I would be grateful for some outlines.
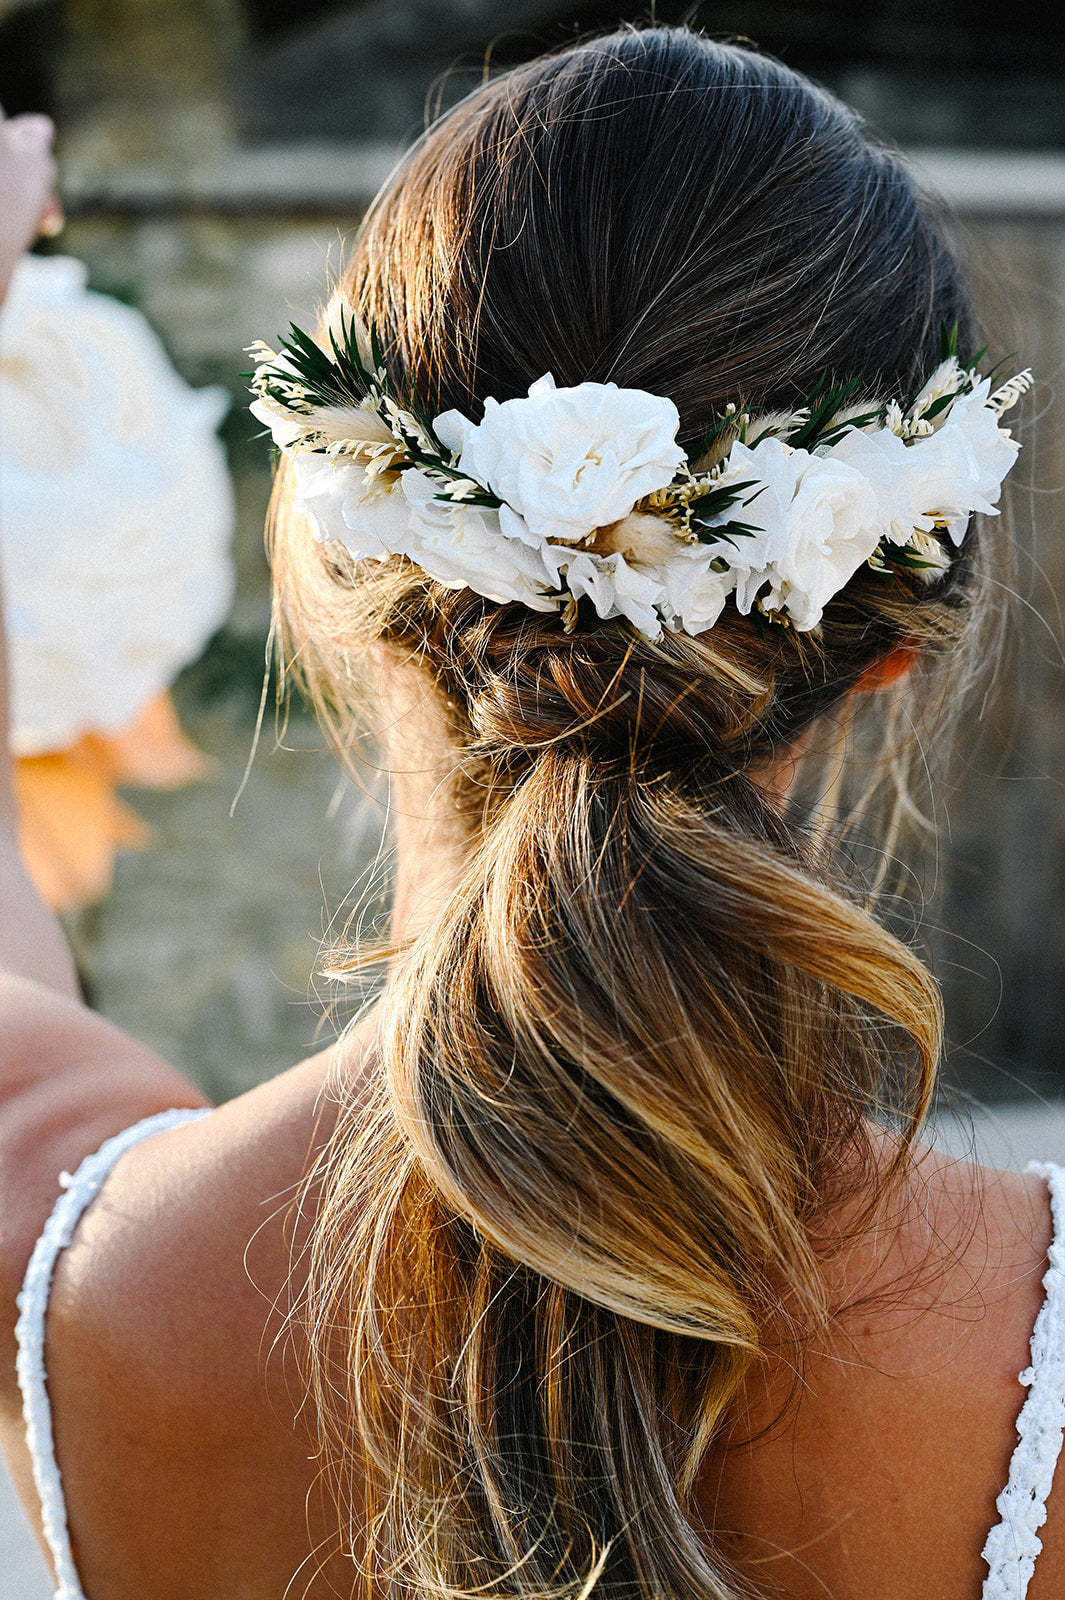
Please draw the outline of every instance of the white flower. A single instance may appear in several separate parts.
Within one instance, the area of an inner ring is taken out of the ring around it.
[[[523,518],[504,503],[498,509],[501,529],[504,537],[527,545],[536,550],[546,552],[549,548],[544,536],[533,532]]]
[[[881,534],[876,521],[877,497],[870,486],[855,469],[829,455],[819,457],[796,451],[805,458],[789,512],[787,550],[775,563],[769,596],[763,601],[768,609],[786,609],[797,631],[808,631],[819,624],[826,604],[844,588],[862,564],[874,553]]]
[[[750,503],[735,507],[715,521],[721,530],[722,542],[704,547],[708,554],[726,562],[736,584],[736,605],[746,615],[769,577],[774,564],[786,551],[789,509],[795,494],[799,452],[772,435],[751,448],[736,441],[724,467],[714,480],[719,487],[756,480],[759,490],[744,491]],[[731,533],[727,524],[730,516],[759,531],[752,533]]]
[[[378,493],[361,462],[302,451],[291,456],[295,508],[307,516],[315,539],[324,544],[339,539],[355,558],[384,560],[394,554],[407,554],[411,543],[409,521],[402,497],[393,492]]]
[[[566,587],[575,598],[586,596],[591,600],[599,617],[605,620],[624,616],[652,643],[662,635],[662,620],[658,609],[663,597],[662,584],[655,578],[630,566],[618,551],[603,558],[585,551],[570,555],[566,575]]]
[[[767,610],[786,610],[797,631],[807,631],[819,624],[825,604],[840,591],[875,549],[882,532],[876,524],[877,497],[860,472],[830,452],[820,457],[769,436],[752,448],[736,444],[721,481],[756,479],[762,490],[744,506],[741,520],[760,529],[755,535],[733,534],[731,543],[712,547],[736,575],[736,606],[746,615],[758,599]]]
[[[866,433],[855,429],[847,433],[833,446],[832,453],[837,460],[850,464],[860,472],[877,497],[877,519],[882,536],[897,544],[907,544],[915,527],[928,531],[934,526],[934,519],[926,515],[926,510],[952,491],[944,478],[935,435],[908,445],[903,437],[889,427]]]
[[[70,258],[25,255],[16,266],[0,322],[0,497],[12,681],[12,745],[20,756],[65,748],[88,731],[111,733],[126,728],[204,644],[226,616],[234,588],[229,546],[234,516],[233,491],[216,428],[229,403],[223,390],[191,390],[175,372],[156,337],[138,311],[85,288],[85,266]]]
[[[970,512],[995,515],[1003,481],[1013,465],[1020,447],[1007,430],[999,427],[998,414],[988,403],[990,396],[990,379],[985,379],[969,394],[961,397],[951,409],[947,423],[935,437],[941,452],[956,450],[959,461],[964,458],[969,483],[971,487],[967,502],[960,501],[956,516],[948,521],[952,539],[957,544],[961,542]]]
[[[671,400],[610,384],[584,383],[572,388],[557,389],[549,373],[532,385],[528,396],[499,403],[487,398],[482,423],[475,425],[455,410],[436,418],[434,429],[447,448],[457,453],[459,470],[490,489],[522,518],[535,537],[573,542],[624,517],[642,497],[669,484],[685,458],[675,439],[680,417]]]
[[[946,527],[954,544],[962,542],[970,515],[975,511],[994,515],[1002,483],[1020,447],[998,423],[997,413],[986,404],[990,386],[985,379],[972,392],[957,399],[938,430],[909,444],[886,427],[867,434],[853,429],[832,447],[830,455],[857,468],[875,492],[882,535],[899,544],[907,544],[914,529],[929,533],[937,524]]]
[[[307,419],[299,419],[293,412],[269,395],[264,393],[247,407],[252,415],[270,431],[274,443],[280,451],[286,450],[303,441],[309,430]]]
[[[404,508],[410,532],[410,546],[407,552],[427,574],[451,589],[466,587],[495,602],[519,601],[534,610],[547,611],[558,609],[558,601],[543,592],[558,586],[542,555],[521,541],[507,538],[501,528],[498,513],[491,509],[437,497],[446,492],[448,481],[443,475],[411,469],[402,474],[402,495],[388,496]]]
[[[543,593],[558,583],[540,556],[524,544],[506,539],[500,528],[498,514],[492,510],[436,497],[446,492],[450,479],[409,468],[392,489],[379,490],[361,462],[304,452],[290,458],[295,488],[294,505],[308,517],[315,538],[322,542],[340,541],[356,559],[385,560],[394,555],[407,556],[437,581],[450,588],[467,588],[498,602],[517,600],[536,610],[556,610],[558,602]]]
[[[658,567],[664,591],[663,607],[674,630],[679,629],[694,637],[709,629],[718,621],[728,598],[735,590],[737,578],[734,571],[717,571],[713,562],[713,557],[705,546],[678,543],[676,551]]]
[[[924,418],[927,411],[931,406],[948,395],[958,394],[966,388],[970,381],[967,373],[961,367],[957,357],[952,355],[940,363],[920,390],[912,405],[910,416],[910,424]],[[931,420],[934,427],[940,426],[950,412],[946,407]]]
[[[302,442],[308,431],[305,389],[298,369],[286,353],[277,353],[258,340],[246,351],[257,359],[252,387],[257,398],[248,406],[251,413],[269,430],[278,449],[286,450]]]
[[[825,444],[796,449],[784,436],[806,417],[804,412],[750,418],[735,411],[711,459],[694,473],[676,442],[679,414],[669,399],[598,382],[559,390],[548,373],[524,397],[499,403],[487,398],[479,425],[453,410],[436,417],[431,431],[397,403],[383,370],[374,376],[372,393],[348,406],[314,406],[306,398],[316,381],[297,350],[280,356],[259,348],[253,409],[294,463],[296,499],[320,540],[340,539],[359,559],[405,555],[440,583],[546,612],[564,607],[566,627],[575,622],[577,601],[586,597],[604,620],[623,616],[652,641],[666,626],[696,636],[715,624],[730,597],[744,616],[756,606],[810,632],[864,562],[884,570],[894,542],[927,562],[916,574],[932,582],[949,564],[937,534],[944,529],[960,544],[972,511],[992,512],[1018,447],[997,419],[1031,381],[1025,373],[994,393],[950,356],[928,379],[906,416],[895,400],[884,407],[882,426],[854,426],[870,413],[865,401],[840,410]],[[706,543],[688,538],[686,518],[709,494],[732,487],[737,501],[713,520]],[[363,362],[371,360],[365,330],[355,329]]]

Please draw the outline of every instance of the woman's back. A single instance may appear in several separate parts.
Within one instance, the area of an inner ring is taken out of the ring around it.
[[[319,1481],[313,1423],[302,1413],[299,1327],[288,1327],[288,1310],[299,1289],[299,1244],[306,1227],[296,1218],[296,1194],[328,1124],[324,1061],[315,1059],[205,1119],[148,1139],[124,1155],[80,1223],[73,1245],[60,1255],[48,1315],[44,1363],[76,1570],[90,1600],[122,1595],[280,1597],[295,1574],[309,1583],[320,1563],[347,1593],[351,1565],[331,1566],[337,1522]],[[15,1482],[39,1528],[39,1504],[32,1480],[12,1362],[5,1363],[4,1444]],[[335,1594],[322,1578],[307,1593]]]
[[[47,1371],[77,1569],[90,1600],[216,1600],[263,1600],[276,1595],[349,1593],[352,1561],[336,1554],[336,1510],[318,1478],[312,1426],[302,1411],[299,1321],[287,1317],[300,1280],[289,1272],[311,1225],[293,1218],[292,1197],[328,1127],[327,1062],[317,1059],[197,1125],[148,1141],[124,1157],[60,1261],[49,1324]],[[696,1488],[697,1513],[744,1575],[786,1600],[917,1597],[976,1600],[988,1571],[981,1555],[1013,1452],[1031,1329],[1042,1303],[1050,1220],[1045,1180],[973,1169],[929,1155],[920,1165],[904,1214],[844,1250],[828,1269],[834,1299],[843,1309],[829,1333],[800,1356],[773,1356],[748,1379],[727,1436],[712,1449]],[[1065,1578],[1065,1503],[1054,1496],[1028,1600],[1057,1595]],[[26,1460],[14,1427],[4,1442],[28,1500]]]
[[[971,1168],[929,1155],[919,1165],[900,1225],[863,1238],[828,1270],[834,1298],[843,1309],[830,1332],[805,1355],[752,1373],[726,1446],[717,1450],[699,1506],[716,1529],[736,1528],[735,1559],[754,1580],[801,1600],[828,1595],[880,1600],[899,1595],[975,1598],[988,1575],[983,1550],[1017,1443],[1017,1418],[1026,1395],[1017,1378],[1029,1364],[1029,1339],[1043,1299],[1051,1221],[1045,1180]],[[1032,1600],[1060,1592],[1065,1521],[1054,1498],[1029,1594]]]

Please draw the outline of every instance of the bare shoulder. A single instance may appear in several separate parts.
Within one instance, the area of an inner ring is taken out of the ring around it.
[[[232,1341],[246,1318],[262,1323],[263,1306],[288,1278],[300,1230],[298,1202],[304,1181],[331,1130],[335,1104],[327,1089],[330,1059],[318,1056],[212,1112],[209,1116],[144,1141],[123,1156],[81,1222],[72,1244],[59,1260],[50,1313],[55,1332],[77,1321],[121,1335],[147,1361],[154,1350],[174,1381],[183,1368],[187,1336],[195,1326],[199,1344]]]
[[[56,1439],[77,1563],[87,1592],[95,1595],[205,1596],[280,1593],[303,1562],[302,1582],[326,1559],[327,1508],[315,1508],[314,1440],[300,1407],[300,1331],[289,1315],[297,1295],[309,1221],[305,1180],[332,1129],[337,1102],[328,1089],[333,1058],[323,1054],[199,1120],[143,1142],[121,1158],[59,1262],[48,1318],[47,1363]]]
[[[10,1337],[15,1300],[32,1246],[54,1202],[59,1172],[73,1169],[110,1135],[154,1112],[171,1107],[204,1105],[204,1096],[153,1052],[71,997],[26,978],[0,972],[0,1295],[2,1336]]]
[[[832,1329],[797,1358],[775,1357],[751,1381],[729,1445],[717,1456],[707,1483],[718,1525],[733,1528],[737,1558],[765,1574],[767,1561],[790,1600],[832,1596],[884,1600],[902,1593],[968,1600],[979,1594],[987,1570],[981,1555],[1017,1440],[1016,1419],[1026,1395],[1018,1376],[1028,1363],[1031,1330],[1042,1303],[1051,1221],[1046,1185],[1038,1177],[985,1170],[926,1152],[877,1225],[828,1265],[835,1312]],[[1052,1503],[1045,1550],[1028,1595],[1033,1600],[1062,1592],[1061,1509]]]

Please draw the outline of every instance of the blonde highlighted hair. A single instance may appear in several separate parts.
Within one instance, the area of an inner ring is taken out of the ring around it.
[[[801,1339],[827,1315],[814,1234],[825,1205],[860,1188],[876,1193],[903,1164],[934,1084],[942,1024],[938,988],[919,960],[841,880],[819,835],[780,803],[764,775],[897,649],[930,664],[971,639],[983,602],[977,530],[935,585],[887,583],[865,567],[829,606],[817,638],[728,613],[708,634],[649,642],[613,622],[563,632],[557,619],[442,589],[405,561],[355,564],[336,546],[313,546],[280,481],[274,516],[278,619],[290,658],[341,750],[350,743],[375,645],[421,674],[455,749],[453,797],[468,822],[462,879],[434,922],[398,953],[380,1011],[372,1076],[344,1112],[326,1160],[306,1306],[324,1458],[345,1506],[345,1537],[373,1595],[709,1597],[729,1600],[746,1591],[693,1505],[700,1468],[748,1369],[773,1340]],[[345,285],[351,305],[378,328],[394,383],[431,413],[522,393],[546,369],[563,385],[597,379],[672,397],[689,447],[728,402],[765,410],[791,408],[823,372],[857,379],[870,399],[904,392],[936,364],[941,324],[970,330],[957,268],[896,160],[866,139],[849,111],[775,62],[680,31],[654,28],[595,40],[489,83],[432,129],[367,216]],[[867,1118],[887,1105],[901,1138],[890,1171],[873,1161]]]

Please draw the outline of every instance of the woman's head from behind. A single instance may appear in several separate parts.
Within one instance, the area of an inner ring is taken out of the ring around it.
[[[686,1513],[701,1458],[783,1298],[799,1318],[817,1316],[820,1286],[809,1230],[819,1205],[861,1167],[863,1117],[894,1074],[912,1133],[930,1088],[938,1044],[938,994],[916,959],[837,888],[801,830],[788,828],[761,774],[895,650],[939,651],[970,628],[979,560],[972,530],[938,579],[889,582],[864,565],[827,607],[818,633],[805,634],[730,607],[699,637],[667,630],[658,642],[581,612],[569,634],[558,617],[440,587],[408,560],[354,563],[337,545],[316,546],[280,495],[276,564],[281,621],[325,711],[344,717],[358,662],[380,645],[430,684],[455,749],[461,796],[477,819],[459,889],[397,968],[380,1026],[381,1090],[375,1118],[350,1126],[337,1148],[313,1277],[317,1326],[350,1329],[351,1411],[338,1413],[324,1356],[321,1391],[338,1458],[369,1459],[377,1562],[427,1592],[576,1593],[603,1556],[603,1584],[619,1593],[730,1595],[729,1582]],[[547,371],[559,385],[606,382],[671,398],[680,413],[679,444],[692,451],[726,409],[790,413],[822,378],[855,380],[859,400],[901,397],[936,367],[944,326],[970,349],[970,313],[955,265],[895,159],[867,142],[850,112],[775,62],[677,30],[654,29],[598,39],[487,84],[433,128],[369,213],[344,287],[350,306],[376,330],[394,388],[428,417],[523,395]],[[412,1273],[426,1314],[418,1337],[386,1309],[409,1296]]]
[[[670,397],[680,413],[679,443],[691,451],[729,404],[755,413],[792,411],[824,376],[856,380],[855,398],[867,402],[904,395],[937,366],[943,329],[957,328],[962,351],[971,346],[971,314],[958,269],[895,157],[868,143],[853,113],[774,61],[678,29],[620,33],[534,63],[475,93],[430,133],[371,210],[344,285],[347,301],[379,334],[394,383],[430,417],[451,408],[477,418],[485,399],[517,397],[548,370],[561,387],[596,381]],[[676,634],[647,649],[615,624],[564,634],[558,622],[444,590],[408,564],[362,565],[354,586],[344,552],[308,550],[303,525],[292,518],[279,559],[279,605],[310,672],[329,698],[351,678],[351,644],[383,639],[425,662],[459,710],[470,700],[473,726],[494,715],[480,692],[484,669],[493,688],[517,654],[539,684],[572,677],[590,659],[595,677],[573,710],[577,721],[613,682],[612,700],[649,675],[666,701],[680,689],[702,737],[714,723],[730,747],[729,766],[764,763],[902,641],[911,647],[955,638],[962,620],[954,603],[972,574],[973,538],[938,585],[889,585],[864,566],[827,612],[815,642],[728,610],[698,641]],[[692,707],[703,685],[709,700],[702,714]]]

